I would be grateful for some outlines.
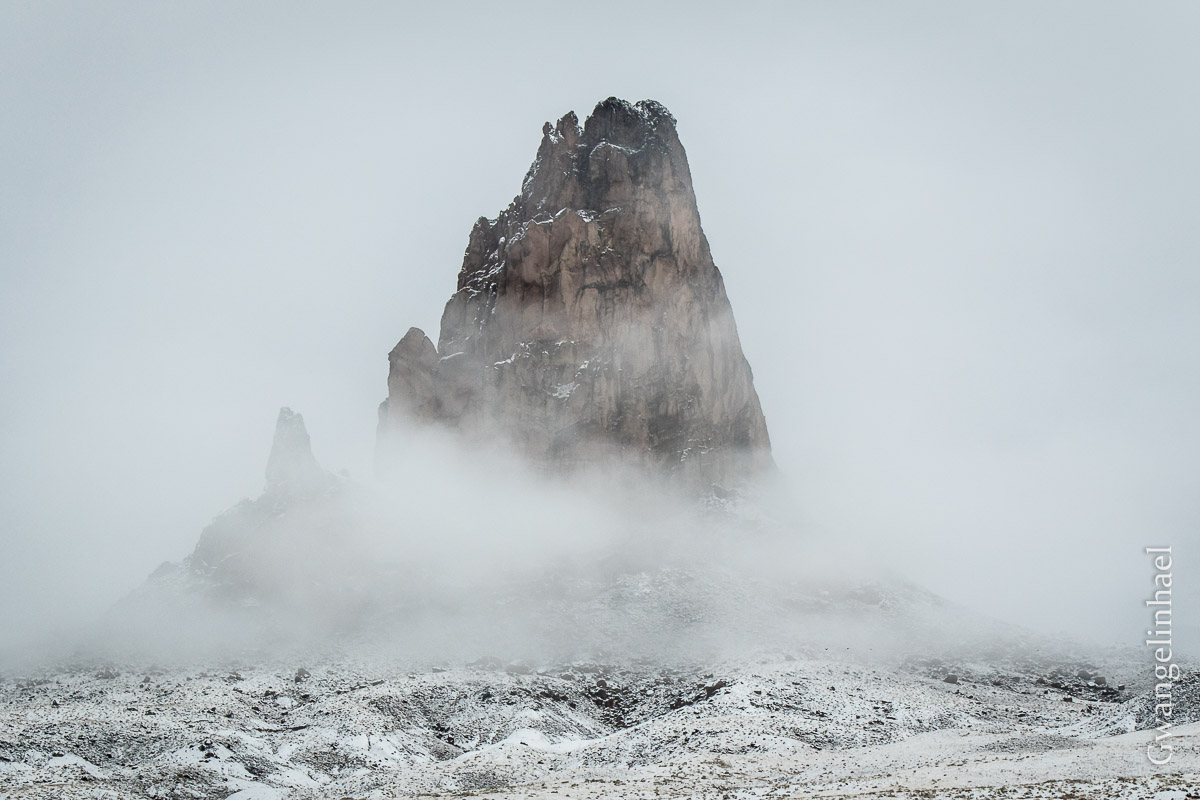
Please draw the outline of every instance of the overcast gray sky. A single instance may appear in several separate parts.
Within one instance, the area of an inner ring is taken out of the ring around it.
[[[208,520],[240,497],[258,494],[277,407],[302,411],[323,465],[368,475],[389,347],[414,323],[434,335],[474,219],[494,215],[515,195],[537,147],[542,122],[613,96],[661,100],[678,118],[707,235],[727,286],[776,449],[813,534],[853,542],[956,601],[1041,628],[1137,643],[1152,572],[1142,546],[1174,544],[1180,581],[1200,601],[1200,321],[1200,103],[1200,5],[1190,2],[408,4],[6,2],[0,8],[0,637],[96,608],[129,590],[162,560],[185,556]]]

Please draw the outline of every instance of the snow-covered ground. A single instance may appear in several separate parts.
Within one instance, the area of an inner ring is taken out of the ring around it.
[[[1176,687],[1175,756],[1163,767],[1146,758],[1148,702],[1140,664],[1002,660],[954,662],[930,658],[888,661],[799,650],[699,666],[572,664],[538,667],[487,660],[403,670],[345,656],[319,664],[237,665],[205,670],[80,666],[0,678],[0,798],[344,798],[427,796],[572,797],[1173,798],[1200,798],[1200,730],[1194,674]]]

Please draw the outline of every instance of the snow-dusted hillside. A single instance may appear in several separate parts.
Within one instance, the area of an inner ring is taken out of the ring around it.
[[[227,665],[203,671],[111,666],[54,670],[0,680],[0,796],[16,798],[315,798],[432,796],[563,797],[1161,797],[1195,797],[1200,771],[1197,681],[1176,688],[1181,711],[1175,757],[1167,767],[1154,767],[1145,758],[1147,697],[1116,682],[1136,679],[1140,665],[1126,661],[1087,666],[1110,673],[1100,681],[1077,677],[1083,666],[1066,662],[956,662],[926,659],[874,665],[859,652],[838,657],[799,650],[713,666],[579,663],[535,666],[491,660],[404,670],[344,658],[321,664]]]

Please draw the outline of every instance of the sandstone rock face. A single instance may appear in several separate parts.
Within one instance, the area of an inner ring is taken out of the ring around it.
[[[635,465],[697,484],[726,483],[771,465],[768,432],[723,284],[702,231],[686,156],[670,112],[654,101],[631,103],[611,98],[599,104],[581,128],[573,112],[544,127],[541,144],[518,197],[493,220],[480,218],[472,230],[455,292],[445,307],[437,348],[420,330],[411,328],[390,354],[389,396],[380,409],[381,447],[410,420],[448,424],[473,437],[507,436],[534,461],[556,469],[578,466]]]

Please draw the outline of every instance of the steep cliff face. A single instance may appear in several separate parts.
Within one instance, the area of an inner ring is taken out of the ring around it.
[[[472,436],[506,436],[535,461],[558,469],[582,465],[633,464],[699,484],[727,482],[772,464],[766,425],[723,284],[702,231],[686,156],[670,112],[653,100],[631,104],[613,97],[599,104],[581,128],[573,112],[544,127],[541,144],[518,197],[494,220],[479,219],[471,232],[457,286],[444,311],[437,348],[419,329],[411,328],[390,354],[389,396],[380,409],[381,447],[410,421],[445,423]]]

